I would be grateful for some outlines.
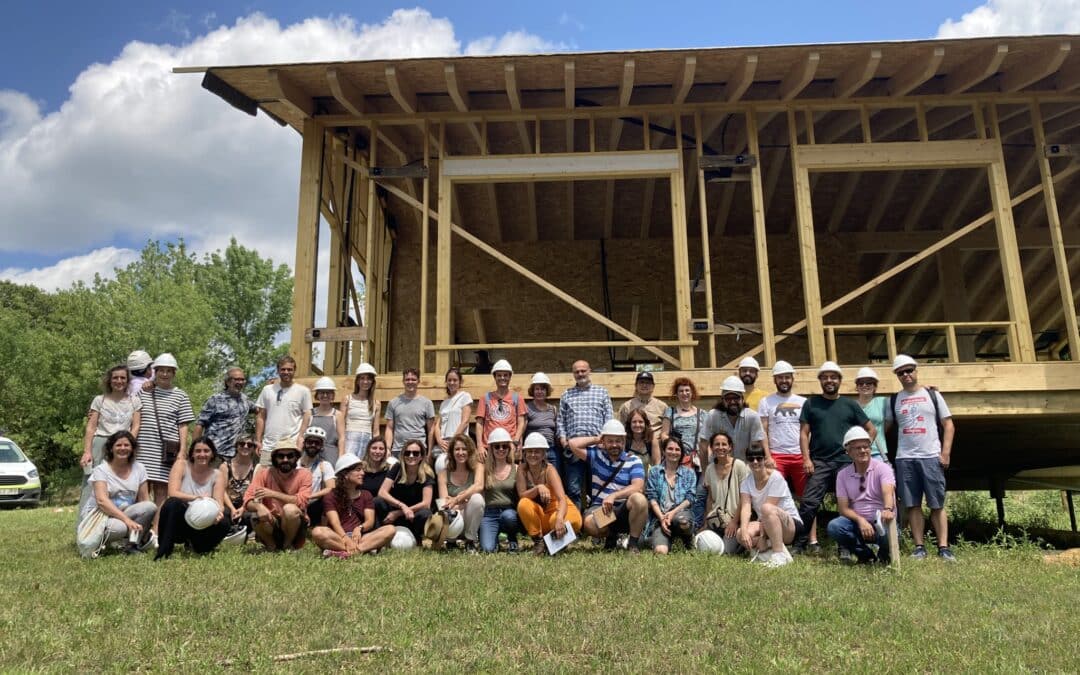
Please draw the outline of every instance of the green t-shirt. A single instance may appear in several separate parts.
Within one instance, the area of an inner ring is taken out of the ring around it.
[[[853,426],[864,426],[869,419],[856,401],[842,396],[832,401],[820,395],[815,395],[808,398],[801,411],[800,422],[808,424],[810,428],[810,458],[819,461],[838,461],[850,464],[850,459],[845,453],[842,442],[845,434]]]

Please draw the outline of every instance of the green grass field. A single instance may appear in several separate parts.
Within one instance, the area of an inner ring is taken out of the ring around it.
[[[1044,564],[1033,545],[1009,549],[990,546],[958,546],[959,564],[903,561],[898,570],[843,567],[832,558],[803,558],[778,571],[760,568],[741,558],[678,553],[665,558],[578,550],[551,560],[522,555],[467,556],[463,553],[391,552],[345,561],[320,559],[311,547],[299,553],[274,555],[229,549],[201,559],[183,552],[159,564],[144,556],[106,555],[95,561],[79,560],[71,542],[74,514],[43,509],[0,512],[0,627],[0,671],[217,671],[229,660],[234,670],[318,672],[370,668],[380,671],[786,671],[1076,671],[1080,666],[1076,638],[1080,633],[1080,574],[1076,568]],[[314,656],[287,663],[272,663],[272,655],[346,646],[387,646],[392,652]]]

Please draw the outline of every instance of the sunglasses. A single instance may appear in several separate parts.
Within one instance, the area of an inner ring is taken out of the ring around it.
[[[915,372],[915,368],[906,368],[895,372],[899,377],[905,376],[913,374]]]
[[[258,446],[253,442],[243,442],[238,444],[240,446],[238,447],[254,448]]]
[[[509,450],[511,445],[503,443],[498,444],[494,444],[491,446],[493,450]]]
[[[403,457],[419,457],[423,454],[421,451],[403,451],[402,454]]]
[[[298,460],[301,454],[294,452],[288,453],[280,453],[273,456],[278,459],[289,460]]]
[[[876,382],[868,380],[863,381],[856,381],[856,386],[861,387],[876,386]]]
[[[747,462],[752,464],[759,462],[765,462],[765,456],[755,456],[751,457],[747,456]]]
[[[859,478],[859,492],[865,492],[866,488],[866,476],[862,474]]]

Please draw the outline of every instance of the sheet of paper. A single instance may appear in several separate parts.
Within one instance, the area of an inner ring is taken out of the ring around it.
[[[572,527],[567,524],[564,536],[560,538],[556,538],[553,531],[545,535],[544,538],[549,554],[554,555],[558,552],[566,547],[577,538]]]

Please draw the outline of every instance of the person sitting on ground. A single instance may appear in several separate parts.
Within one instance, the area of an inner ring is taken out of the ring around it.
[[[469,425],[472,419],[473,400],[470,393],[462,389],[463,378],[460,369],[456,367],[450,367],[444,377],[446,397],[440,404],[438,414],[433,423],[430,446],[433,452],[431,459],[434,463],[436,474],[444,467],[454,438],[462,434],[467,434]]]
[[[347,453],[341,456],[336,464],[334,487],[323,497],[325,518],[327,525],[314,527],[312,531],[312,540],[323,552],[324,556],[330,557],[347,558],[354,554],[360,554],[377,551],[388,545],[395,535],[395,529],[393,525],[376,526],[374,502],[372,494],[362,488],[364,473],[362,461],[357,456]]]
[[[737,552],[740,548],[736,536],[739,525],[740,499],[740,486],[750,475],[750,470],[742,460],[736,459],[732,453],[732,442],[728,432],[718,431],[711,437],[709,443],[712,460],[703,474],[702,483],[705,493],[704,523],[702,529],[714,532],[721,538],[724,547],[717,552],[729,554]]]
[[[380,488],[376,504],[376,511],[386,514],[382,517],[381,523],[405,527],[410,530],[417,544],[422,541],[427,523],[432,517],[432,506],[435,478],[433,470],[425,460],[425,448],[421,441],[415,439],[404,442],[401,452],[401,461],[390,468]]]
[[[644,408],[636,408],[627,414],[627,450],[638,457],[647,471],[651,467],[661,464],[661,456],[659,439],[654,432]]]
[[[764,447],[752,446],[747,452],[747,459],[751,472],[740,486],[741,506],[739,516],[739,528],[736,534],[737,540],[743,547],[752,552],[752,561],[761,562],[771,567],[779,567],[794,561],[786,545],[791,543],[802,523],[786,482],[776,470],[767,466]],[[751,523],[751,510],[758,517]]]
[[[516,487],[518,495],[517,511],[520,523],[533,540],[533,554],[542,556],[545,551],[544,535],[550,533],[556,538],[565,537],[568,523],[577,534],[582,528],[581,512],[567,498],[557,470],[547,459],[549,446],[548,441],[543,435],[535,432],[527,436],[523,445],[524,462],[517,472]]]
[[[452,439],[445,466],[437,474],[439,501],[441,509],[459,511],[463,513],[464,523],[463,535],[467,552],[476,552],[477,548],[479,527],[483,517],[485,504],[483,496],[485,481],[485,465],[479,459],[475,445],[470,437],[464,434],[459,434]]]
[[[682,465],[683,449],[680,440],[672,435],[664,445],[664,462],[651,467],[647,475],[646,490],[651,516],[643,534],[648,544],[656,554],[668,554],[675,539],[680,539],[687,550],[691,549],[695,529],[691,512],[697,485],[697,477],[692,469]],[[643,411],[639,409],[630,414],[632,421]]]
[[[323,499],[336,485],[335,478],[334,465],[323,459],[322,455],[326,433],[324,429],[313,425],[304,432],[303,445],[303,453],[299,462],[299,466],[310,471],[312,476],[311,489],[311,494],[308,501],[307,510],[308,519],[312,526],[321,525],[323,520]]]
[[[226,498],[225,505],[232,523],[230,534],[234,534],[243,526],[249,533],[254,531],[254,514],[247,512],[243,509],[244,495],[253,478],[257,461],[257,452],[258,446],[254,441],[254,437],[249,434],[243,434],[236,440],[236,454],[229,460],[223,462],[223,467],[226,473]]]
[[[853,461],[837,473],[836,491],[839,516],[828,523],[827,530],[829,535],[840,547],[851,552],[860,563],[889,562],[890,558],[887,534],[888,524],[895,519],[896,495],[896,482],[892,467],[871,454],[871,439],[863,427],[853,427],[843,436],[844,448]]]
[[[226,472],[215,467],[214,463],[218,456],[215,444],[208,435],[192,442],[187,454],[178,458],[170,471],[168,497],[162,507],[159,519],[159,545],[154,561],[170,557],[176,544],[183,543],[193,552],[202,554],[212,552],[229,532],[229,521],[225,517],[225,505]]]
[[[245,494],[243,509],[256,515],[255,535],[266,549],[272,551],[287,549],[300,550],[306,542],[307,519],[306,508],[311,492],[311,475],[308,470],[297,466],[300,455],[295,438],[283,438],[275,443],[270,455],[271,466],[256,473]]]
[[[583,530],[587,535],[605,539],[605,549],[615,549],[618,535],[625,533],[629,535],[627,547],[631,554],[639,554],[641,545],[640,538],[648,516],[648,502],[644,494],[645,475],[641,461],[635,456],[625,451],[625,429],[621,423],[613,419],[603,425],[599,439],[600,447],[582,448],[576,444],[570,446],[578,459],[588,463],[592,476],[590,505],[583,519]]]
[[[488,457],[485,470],[485,487],[483,495],[485,506],[479,532],[480,546],[482,551],[489,553],[497,551],[500,532],[505,533],[508,539],[508,552],[515,554],[518,550],[517,537],[520,530],[520,523],[516,509],[518,497],[516,488],[517,474],[517,465],[511,461],[514,443],[506,429],[499,427],[492,430],[488,438]]]
[[[109,517],[106,536],[101,545],[127,540],[131,532],[139,533],[136,542],[127,546],[126,552],[137,552],[155,544],[156,540],[150,527],[157,510],[155,503],[150,499],[146,470],[140,462],[134,461],[139,447],[134,436],[130,431],[122,430],[113,433],[106,439],[102,449],[103,461],[92,471],[88,480],[94,497],[85,504],[80,515],[80,523],[98,508]]]
[[[376,436],[371,439],[366,447],[362,460],[364,472],[363,489],[371,493],[374,498],[378,495],[391,466],[398,463],[396,459],[390,456],[384,438]],[[377,518],[381,518],[377,509]]]

